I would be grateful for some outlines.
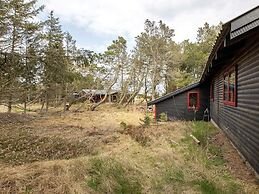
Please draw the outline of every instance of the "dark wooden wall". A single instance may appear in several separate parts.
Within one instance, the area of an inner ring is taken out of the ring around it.
[[[215,82],[214,93],[214,101],[211,100],[210,104],[211,116],[213,120],[228,136],[241,153],[245,157],[255,170],[259,173],[259,45],[255,46],[255,47],[245,51],[241,59],[238,59],[236,62],[233,58],[234,64],[237,68],[237,105],[236,107],[224,105],[223,100],[223,76],[224,70],[226,66],[233,65],[230,63],[228,64],[217,73],[215,75],[211,80]]]
[[[203,118],[204,111],[208,108],[209,108],[209,83],[205,83],[207,84],[203,84],[196,88],[189,90],[160,102],[156,104],[156,114],[157,118],[155,119],[159,119],[161,113],[165,113],[167,114],[169,119],[172,120],[195,120],[195,114],[193,110],[188,110],[188,106],[187,102],[188,92],[197,91],[201,92],[200,93],[200,107],[197,113],[196,114],[196,120],[202,120]]]

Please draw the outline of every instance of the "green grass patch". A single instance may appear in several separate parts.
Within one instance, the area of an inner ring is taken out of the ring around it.
[[[208,166],[211,165],[213,165],[218,166],[223,165],[225,164],[225,160],[224,160],[222,152],[220,148],[210,145],[208,148],[209,155],[209,159],[206,161]]]
[[[141,193],[141,183],[140,185],[139,180],[135,175],[131,174],[134,173],[134,169],[129,169],[125,168],[122,164],[112,159],[109,158],[107,159],[94,158],[90,160],[90,166],[89,173],[88,171],[89,176],[87,179],[87,185],[94,190],[103,193],[127,194],[132,193],[136,194]]]
[[[242,187],[240,187],[242,186],[238,184],[232,181],[228,183],[227,188],[227,193],[232,194],[244,193],[244,191]]]
[[[233,194],[244,193],[244,192],[240,185],[232,181],[231,182],[227,182],[227,184],[222,187],[221,187],[214,182],[211,181],[206,179],[204,179],[200,180],[191,182],[194,184],[192,185],[198,186],[198,188],[202,194],[225,194],[225,193],[229,194]]]
[[[200,146],[193,142],[192,138],[190,138],[190,133],[185,135],[187,136],[181,141],[187,146],[183,150],[184,155],[186,164],[190,164],[196,161],[197,165],[201,165],[200,168],[202,169],[206,169],[205,172],[201,171],[198,176],[192,178],[192,180],[186,180],[185,183],[187,186],[189,182],[190,185],[198,188],[201,193],[208,194],[221,194],[225,193],[234,194],[243,192],[242,188],[239,184],[229,173],[225,166],[226,161],[224,159],[222,151],[220,147],[218,147],[211,142],[211,139],[217,131],[217,129],[209,123],[203,122],[192,122],[192,127],[193,129],[192,134],[201,142]],[[197,178],[197,180],[194,179]]]
[[[185,155],[186,160],[192,160],[196,158],[205,165],[205,167],[209,168],[212,166],[217,166],[224,165],[225,163],[221,149],[211,144],[210,140],[213,135],[217,132],[217,129],[213,126],[210,123],[197,121],[198,122],[192,122],[192,129],[193,127],[192,135],[194,135],[200,142],[200,146],[194,143],[193,142],[192,138],[190,138],[189,134],[186,134],[186,137],[181,141],[186,144],[188,149]]]
[[[219,188],[216,185],[216,184],[206,179],[201,179],[203,180],[194,181],[194,185],[197,185],[202,194],[221,194],[226,193],[224,192]]]
[[[207,122],[195,121],[197,122],[193,122],[193,130],[192,135],[193,135],[200,141],[202,146],[206,146],[208,143],[209,136],[210,136],[215,132],[218,130],[213,126],[212,125],[212,124]]]
[[[169,169],[166,171],[165,178],[167,183],[175,182],[179,182],[183,183],[184,181],[184,171],[183,173],[182,169],[178,168],[171,168],[173,169]]]

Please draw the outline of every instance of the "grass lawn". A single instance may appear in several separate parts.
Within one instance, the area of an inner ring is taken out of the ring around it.
[[[229,142],[224,136],[224,134],[207,122],[185,122],[153,123],[149,126],[143,125],[144,113],[133,110],[118,109],[111,106],[104,106],[93,112],[83,111],[79,113],[75,113],[40,115],[35,114],[26,116],[19,114],[0,114],[0,193],[135,193],[207,193],[211,194],[224,193],[258,193],[259,188],[255,178],[240,158]],[[201,144],[197,145],[190,136],[191,133],[200,140]]]

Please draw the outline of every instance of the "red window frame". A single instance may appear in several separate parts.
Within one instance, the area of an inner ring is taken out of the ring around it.
[[[214,103],[214,96],[215,84],[214,79],[212,79],[210,87],[210,98]]]
[[[194,108],[190,106],[190,95],[193,94],[197,94],[197,107],[195,107],[197,111],[198,109],[199,111],[200,105],[200,92],[198,91],[190,91],[189,93],[188,91],[187,98],[187,102],[188,110],[192,110]]]
[[[237,100],[236,101],[237,97],[237,76],[236,67],[234,67],[236,66],[232,67],[226,70],[223,75],[223,101],[224,105],[232,106],[236,107],[237,103],[236,104]],[[235,76],[234,85],[234,89],[233,100],[230,99],[231,94],[230,85],[230,76],[233,72]],[[225,86],[225,77],[228,77],[228,83],[227,88]],[[225,94],[226,90],[227,90],[228,100],[225,99]]]

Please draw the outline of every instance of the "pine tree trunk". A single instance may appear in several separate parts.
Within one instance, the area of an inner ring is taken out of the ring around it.
[[[45,103],[45,99],[43,100],[41,99],[42,106],[41,107],[41,111],[42,113]]]
[[[126,92],[123,92],[123,94],[120,100],[119,105],[122,105],[123,104],[126,97]]]
[[[45,112],[48,112],[49,106],[49,90],[47,90],[46,93],[45,97],[45,101],[46,105]]]
[[[152,96],[151,96],[153,101],[154,99],[155,101],[156,93],[156,85],[155,87],[154,83],[152,83],[152,89],[151,87],[152,91],[151,94],[152,92]]]
[[[112,88],[116,83],[118,79],[119,73],[119,69],[117,69],[115,73],[114,79],[110,85],[109,86],[107,90],[106,89],[106,93],[103,99],[99,102],[95,104],[90,107],[90,110],[93,111],[99,106],[105,102],[108,96],[108,95],[110,92]]]
[[[63,105],[63,109],[64,113],[66,111],[68,111],[67,100],[67,86],[66,83],[63,89],[64,91],[64,96]]]
[[[147,79],[145,75],[145,80],[144,85],[145,83],[144,88],[144,98],[147,103],[148,100],[148,92],[147,83]]]
[[[133,101],[136,96],[137,96],[138,92],[135,92],[134,94],[129,97],[131,98],[129,98],[124,106],[125,107],[126,107]]]
[[[24,114],[26,114],[27,110],[27,91],[25,92],[24,101]]]
[[[10,91],[8,98],[8,113],[11,113],[12,109],[12,91]]]

